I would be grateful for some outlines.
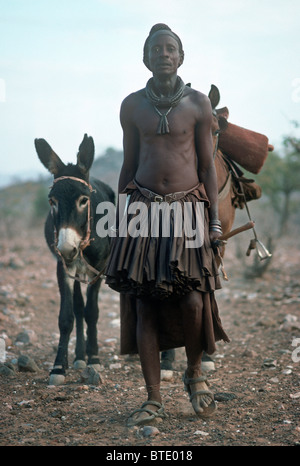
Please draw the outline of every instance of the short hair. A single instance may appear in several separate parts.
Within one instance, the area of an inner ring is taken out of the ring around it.
[[[170,27],[165,24],[161,23],[158,23],[152,27],[148,36],[145,42],[143,50],[143,61],[147,68],[150,69],[149,60],[149,44],[152,37],[156,32],[161,31],[167,31],[177,42],[179,47],[179,51],[182,57],[183,60],[184,56],[184,52],[183,50],[182,43],[178,35],[173,32]]]

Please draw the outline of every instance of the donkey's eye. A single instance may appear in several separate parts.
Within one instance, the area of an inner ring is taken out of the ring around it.
[[[56,208],[57,210],[58,205],[56,199],[52,197],[50,199],[49,197],[49,202],[50,206]]]
[[[83,196],[79,198],[78,203],[78,204],[80,208],[84,208],[87,204],[89,200],[90,199],[86,196]]]

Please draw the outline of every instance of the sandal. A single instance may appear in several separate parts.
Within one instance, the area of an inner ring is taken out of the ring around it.
[[[130,427],[141,425],[148,424],[154,420],[158,419],[162,419],[166,417],[166,415],[164,411],[164,405],[160,403],[155,401],[150,400],[145,402],[144,402],[141,407],[141,408],[134,410],[130,415],[127,421],[127,426]],[[138,413],[147,413],[150,415],[147,417],[143,417],[139,418],[138,415],[134,420],[133,416]],[[147,405],[151,405],[155,406],[159,408],[157,411],[153,411],[144,407]]]
[[[183,378],[184,386],[185,384],[185,389],[188,393],[190,397],[190,401],[192,405],[197,416],[201,418],[207,418],[211,416],[216,411],[217,407],[215,402],[213,393],[209,390],[199,390],[192,393],[190,386],[199,382],[207,382],[207,376],[202,376],[195,378],[188,378],[185,373]],[[197,398],[198,395],[202,396],[207,395],[211,398],[211,402],[208,407],[201,406],[199,397]],[[199,408],[203,410],[199,412]]]

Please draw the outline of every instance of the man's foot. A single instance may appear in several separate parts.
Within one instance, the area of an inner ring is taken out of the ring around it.
[[[194,410],[197,416],[201,418],[206,418],[210,417],[214,413],[217,408],[217,406],[214,400],[214,396],[212,392],[208,388],[206,383],[207,377],[202,375],[198,377],[191,378],[187,377],[186,372],[183,379],[185,385],[185,389],[186,389],[190,396],[190,400],[192,404]]]
[[[164,410],[164,405],[156,401],[148,400],[142,404],[141,408],[133,411],[130,415],[127,421],[127,427],[132,427],[134,426],[150,424],[158,421],[159,422],[166,417]]]

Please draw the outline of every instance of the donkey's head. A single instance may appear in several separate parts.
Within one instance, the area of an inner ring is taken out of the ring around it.
[[[67,263],[71,263],[78,256],[80,249],[83,249],[88,243],[90,231],[90,198],[92,189],[89,183],[89,171],[94,159],[94,144],[93,139],[85,134],[77,155],[77,165],[69,164],[65,165],[44,139],[35,139],[35,147],[40,160],[43,164],[54,176],[53,185],[49,193],[49,201],[55,229],[57,248]]]

